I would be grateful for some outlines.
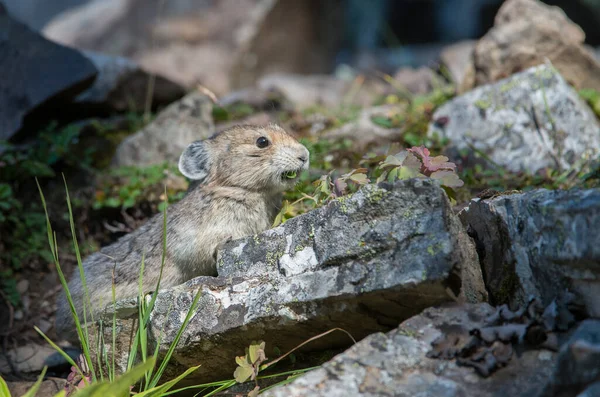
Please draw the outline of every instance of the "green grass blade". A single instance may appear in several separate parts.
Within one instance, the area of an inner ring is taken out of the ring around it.
[[[215,394],[232,387],[233,386],[237,383],[235,380],[233,380],[226,383],[222,386],[203,396],[204,397],[209,397],[215,395]],[[194,395],[197,396],[198,394]]]
[[[116,289],[114,280],[115,276],[114,275],[115,270],[113,267],[112,280],[112,291],[113,311],[112,334],[112,344],[111,348],[112,356],[112,364],[111,369],[109,372],[109,377],[111,382],[116,378],[115,365],[115,357],[116,335]],[[116,262],[115,265],[116,267]]]
[[[53,232],[48,211],[46,202],[39,182],[36,177],[36,182],[41,199],[46,219],[47,231],[48,239],[50,248],[55,262],[55,266],[69,306],[69,308],[73,317],[77,333],[82,345],[82,349],[89,367],[91,367],[91,359],[87,341],[84,336],[80,321],[75,308],[72,296],[68,287],[68,285],[60,264],[58,254],[58,247],[55,233]],[[46,338],[54,348],[60,351],[53,343]]]
[[[191,373],[198,369],[201,366],[199,365],[188,369],[182,374],[172,380],[167,382],[162,385],[154,387],[153,388],[140,393],[136,394],[136,397],[153,397],[164,396],[166,392],[167,392],[176,384]]]
[[[34,329],[63,357],[69,364],[75,368],[86,384],[87,384],[86,378],[82,371],[72,358],[57,345],[51,340],[36,326],[34,326]]]
[[[0,377],[0,397],[11,397],[11,394],[8,388],[7,384],[1,376]]]
[[[33,386],[21,397],[35,397],[40,387],[45,375],[47,370],[47,366],[45,366],[42,371],[40,375]]]
[[[85,324],[83,330],[85,333],[84,339],[85,338],[87,350],[84,355],[90,369],[92,377],[95,381],[96,377],[95,370],[91,358],[89,347],[89,332],[88,334],[87,308],[90,308],[91,321],[93,324],[94,318],[91,303],[83,266],[75,228],[74,220],[68,187],[64,173],[63,178],[69,215],[69,220],[75,253],[84,295],[82,304],[83,312],[83,324]],[[98,369],[102,372],[100,368]]]
[[[155,375],[150,384],[151,388],[157,385],[175,349],[184,330],[185,330],[191,319],[193,314],[195,314],[197,309],[198,303],[201,296],[201,289],[198,289],[191,306],[182,325],[178,331],[175,338],[171,344]]]
[[[104,397],[109,396],[122,397],[126,397],[130,395],[130,387],[143,377],[146,371],[155,365],[154,359],[151,359],[133,368],[117,378],[112,383],[100,382],[84,387],[74,394],[74,397]]]
[[[289,375],[302,374],[319,368],[322,366],[313,366],[315,367],[303,368],[305,369],[292,370],[280,373],[273,374],[260,376],[257,376],[257,379],[267,379],[279,377]]]
[[[185,391],[196,389],[203,389],[199,391],[201,392],[207,388],[216,387],[222,387],[226,385],[229,387],[237,383],[235,380],[227,380],[223,381],[220,381],[203,384],[188,386],[178,389],[167,392],[161,396],[164,397],[170,395],[179,393]]]
[[[303,374],[296,374],[298,375],[293,375],[279,382],[269,386],[263,389],[261,389],[261,393],[273,388],[280,386],[282,386],[288,384],[292,382],[296,379],[302,375]]]

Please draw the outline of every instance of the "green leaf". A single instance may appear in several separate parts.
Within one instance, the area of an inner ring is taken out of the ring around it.
[[[129,197],[125,199],[122,206],[123,206],[124,209],[130,208],[134,206],[135,204],[135,200],[133,197]]]
[[[258,344],[251,344],[249,347],[249,352],[250,362],[253,364],[257,363],[258,360],[263,361],[267,358],[265,356],[264,349],[266,344],[264,341]]]
[[[351,180],[361,185],[367,184],[369,181],[369,180],[366,174],[358,173],[360,174],[352,174],[350,177]]]
[[[7,199],[10,197],[14,196],[13,195],[12,187],[8,184],[4,183],[0,183],[0,199],[6,200]]]
[[[398,179],[403,180],[414,178],[419,176],[420,175],[419,170],[416,169],[411,167],[403,166],[398,168]]]
[[[237,383],[243,383],[249,379],[253,375],[255,370],[253,366],[248,361],[247,356],[236,356],[235,360],[238,366],[234,372],[234,377]]]
[[[104,205],[108,207],[115,208],[120,207],[121,205],[121,201],[117,198],[113,197],[109,197],[105,202]]]
[[[385,116],[373,116],[371,119],[372,122],[377,125],[386,128],[391,128],[394,126],[393,121],[389,118]]]
[[[464,183],[455,172],[446,170],[441,170],[435,172],[431,174],[431,178],[440,181],[442,185],[454,188],[461,187],[465,184]]]

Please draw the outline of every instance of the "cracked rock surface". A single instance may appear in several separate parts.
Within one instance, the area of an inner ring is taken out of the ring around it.
[[[600,240],[599,228],[600,222],[600,189],[553,191],[541,189],[525,193],[500,196],[487,200],[474,199],[459,215],[467,227],[469,233],[476,241],[484,277],[492,302],[496,304],[509,303],[513,307],[524,304],[531,295],[540,298],[544,305],[549,304],[557,292],[569,288],[582,298],[590,315],[596,317],[600,316]]]
[[[267,391],[264,395],[271,397],[316,396],[332,397],[361,396],[385,396],[408,397],[416,396],[475,397],[498,396],[500,391],[504,396],[523,397],[534,396],[550,377],[556,353],[545,350],[526,351],[517,359],[510,361],[509,365],[491,377],[483,378],[477,375],[472,368],[457,365],[455,360],[441,360],[429,358],[425,355],[431,350],[431,343],[441,336],[450,333],[464,333],[471,329],[484,326],[485,320],[496,311],[486,303],[459,305],[452,303],[436,308],[427,309],[423,313],[404,322],[396,329],[386,334],[378,333],[371,335],[325,364],[321,368],[311,371],[287,385]]]
[[[241,354],[252,340],[267,340],[267,357],[277,357],[271,349],[276,345],[283,353],[310,337],[332,328],[342,327],[359,340],[374,332],[387,331],[426,308],[457,299],[470,302],[487,301],[475,249],[451,207],[444,191],[432,181],[415,179],[390,185],[366,186],[353,195],[332,202],[321,208],[289,220],[283,225],[260,234],[228,243],[218,256],[218,277],[198,277],[183,285],[159,292],[151,319],[151,345],[160,339],[161,349],[166,349],[176,335],[197,291],[201,292],[198,309],[182,337],[171,362],[175,374],[180,366],[203,364],[188,380],[218,379],[232,375],[235,366],[234,357]],[[137,314],[134,302],[119,302],[118,318],[117,362],[126,363],[128,347],[128,333]],[[346,347],[350,344],[350,339],[335,337],[317,341],[306,347],[314,349]]]

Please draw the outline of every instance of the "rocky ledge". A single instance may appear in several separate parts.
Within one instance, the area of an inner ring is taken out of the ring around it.
[[[162,351],[166,350],[177,334],[196,294],[201,293],[198,309],[182,336],[171,363],[188,367],[202,362],[202,367],[191,376],[199,380],[230,376],[235,368],[234,357],[254,340],[263,339],[285,352],[310,337],[332,328],[343,328],[359,340],[374,332],[389,331],[399,323],[429,307],[452,301],[478,302],[488,300],[475,249],[451,207],[445,192],[432,181],[415,179],[390,185],[366,186],[354,195],[333,201],[324,207],[292,219],[283,225],[260,234],[228,243],[218,256],[218,277],[198,277],[178,287],[159,292],[151,318],[151,344],[159,343]],[[117,361],[125,365],[129,349],[129,332],[137,317],[135,301],[118,303]],[[312,349],[344,347],[351,344],[350,338],[328,338],[310,345]]]

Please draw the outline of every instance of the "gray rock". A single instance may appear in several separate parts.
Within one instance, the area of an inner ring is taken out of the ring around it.
[[[426,310],[421,314],[404,322],[396,329],[386,334],[378,333],[371,335],[317,369],[305,374],[288,385],[265,392],[264,396],[277,397],[310,396],[342,397],[349,396],[386,396],[407,397],[418,396],[469,397],[497,397],[502,390],[502,395],[517,397],[529,397],[547,381],[552,371],[552,361],[556,354],[549,351],[526,351],[517,359],[512,359],[502,371],[488,378],[480,378],[472,368],[458,366],[454,360],[447,361],[427,358],[426,353],[431,350],[431,343],[439,337],[449,332],[467,332],[471,329],[483,326],[485,318],[495,311],[486,303],[472,305],[460,305],[452,304]]]
[[[44,380],[41,384],[35,396],[53,396],[62,391],[63,391],[66,384],[66,379],[58,378],[51,378],[53,379]],[[7,384],[11,396],[23,396],[32,388],[35,383],[34,381],[20,381],[12,382],[8,381]]]
[[[55,349],[48,345],[39,345],[32,343],[27,345],[21,346],[8,350],[5,355],[0,356],[0,373],[7,374],[11,374],[13,369],[19,373],[32,373],[41,371],[44,366],[53,367],[69,364]],[[73,359],[76,359],[78,355],[74,349],[66,349],[66,353]]]
[[[312,75],[308,76],[289,74],[270,74],[260,79],[257,84],[260,89],[266,92],[271,92],[280,93],[296,107],[300,109],[308,107],[312,105],[333,106],[337,106],[341,104],[344,96],[351,86],[351,81],[342,80],[328,75]]]
[[[126,58],[107,55],[90,51],[82,52],[98,69],[99,73],[92,87],[88,89],[77,97],[75,101],[87,105],[92,105],[101,107],[111,111],[141,111],[145,110],[148,87],[150,83],[151,75],[140,67],[137,63]],[[167,105],[179,99],[185,95],[185,88],[160,76],[155,76],[152,85],[151,105],[153,109]]]
[[[475,199],[460,214],[461,219],[468,229],[469,234],[475,239],[482,265],[483,275],[493,303],[508,303],[515,307],[525,302],[531,295],[541,298],[544,305],[548,305],[558,291],[570,288],[584,299],[589,313],[594,316],[600,316],[600,223],[600,189],[556,191],[541,189],[526,193],[501,196],[488,200]]]
[[[449,45],[442,50],[440,54],[440,62],[447,67],[454,83],[458,86],[462,85],[463,81],[467,75],[468,71],[472,64],[473,51],[475,46],[475,41],[468,40]]]
[[[251,341],[261,339],[267,341],[267,357],[274,357],[273,346],[285,352],[315,334],[339,326],[359,339],[374,332],[386,331],[425,308],[455,299],[477,303],[487,299],[475,250],[455,215],[443,190],[430,180],[410,180],[393,185],[367,186],[355,194],[290,220],[283,225],[260,234],[228,243],[218,256],[218,277],[199,277],[177,287],[159,292],[151,318],[151,345],[160,339],[163,352],[174,339],[196,293],[201,292],[198,308],[175,351],[175,362],[187,366],[200,361],[203,366],[191,376],[198,380],[212,380],[230,376],[235,368],[234,357],[241,354]],[[135,300],[120,303],[118,308],[117,363],[126,363],[129,333],[136,317]],[[339,348],[350,344],[347,338],[337,338],[321,348]],[[319,343],[309,346],[319,349]]]
[[[433,70],[427,67],[414,68],[408,67],[403,67],[396,71],[393,77],[396,82],[411,93],[415,95],[422,95],[432,91],[439,78],[433,71]]]
[[[600,391],[600,320],[585,320],[577,329],[568,341],[561,347],[553,373],[547,384],[538,395],[539,397],[577,396],[584,397],[598,396],[597,392]]]
[[[72,98],[92,84],[97,72],[93,64],[78,52],[47,40],[24,25],[10,17],[0,2],[0,84],[0,140],[7,140],[23,127],[25,117],[35,110],[40,112],[46,109],[60,108],[67,105]]]
[[[180,100],[172,104],[158,114],[157,118],[141,130],[130,136],[120,143],[111,164],[116,167],[121,166],[145,166],[166,162],[176,162],[185,148],[193,141],[207,138],[214,133],[214,125],[212,115],[212,102],[208,97],[198,92],[192,92]]]
[[[524,171],[532,173],[548,167],[565,170],[570,168],[579,160],[596,156],[600,153],[600,126],[594,114],[551,65],[540,65],[491,85],[483,86],[456,98],[440,107],[435,113],[427,135],[449,138],[454,148],[460,150],[472,147],[482,152],[493,161],[511,171]]]

